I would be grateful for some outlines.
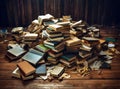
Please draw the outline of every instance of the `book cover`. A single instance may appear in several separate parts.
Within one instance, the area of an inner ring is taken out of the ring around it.
[[[15,47],[6,51],[17,57],[18,56],[19,56],[26,52],[23,48],[19,47]]]
[[[46,64],[42,64],[38,66],[37,65],[36,72],[34,72],[38,75],[46,75],[47,72],[46,68]]]
[[[23,62],[19,62],[17,65],[23,73],[26,77],[27,76],[34,73],[36,69],[29,63],[26,61],[21,61]]]
[[[35,48],[43,52],[46,52],[50,49],[47,47],[43,45],[45,44],[38,44],[40,45],[36,45]]]
[[[50,73],[52,76],[57,77],[61,76],[62,75],[64,71],[64,67],[59,66],[55,66],[55,67]]]
[[[72,61],[76,59],[76,55],[74,54],[69,53],[67,54],[63,54],[61,57],[61,58],[66,60],[67,61]]]
[[[49,55],[55,58],[58,57],[62,56],[63,54],[63,52],[60,52],[58,53],[51,50],[51,51],[48,52]]]

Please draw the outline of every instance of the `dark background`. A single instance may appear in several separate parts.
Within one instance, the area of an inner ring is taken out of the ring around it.
[[[119,0],[0,0],[0,27],[5,27],[22,26],[27,26],[30,24],[32,20],[37,19],[38,15],[43,15],[48,13],[51,14],[56,17],[56,18],[61,17],[64,15],[71,15],[72,19],[75,20],[80,20],[80,19],[84,20],[90,25],[99,24],[97,25],[112,26],[116,26],[120,25],[120,5]]]

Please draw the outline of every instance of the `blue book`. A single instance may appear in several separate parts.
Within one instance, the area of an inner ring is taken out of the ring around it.
[[[45,75],[47,72],[46,68],[46,64],[42,64],[40,65],[36,68],[36,72],[34,72],[38,75]]]
[[[36,65],[43,57],[44,55],[45,54],[34,49],[30,49],[29,52],[28,52],[21,58],[24,60],[29,62],[34,65]]]

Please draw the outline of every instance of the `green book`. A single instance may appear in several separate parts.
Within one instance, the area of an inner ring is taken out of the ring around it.
[[[46,52],[50,49],[47,47],[43,45],[45,44],[38,44],[40,45],[36,45],[35,48],[43,52]]]

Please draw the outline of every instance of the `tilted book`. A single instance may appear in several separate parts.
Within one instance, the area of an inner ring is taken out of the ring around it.
[[[17,65],[25,76],[27,76],[35,72],[36,69],[29,63],[26,61],[21,61],[23,62],[19,62]]]

